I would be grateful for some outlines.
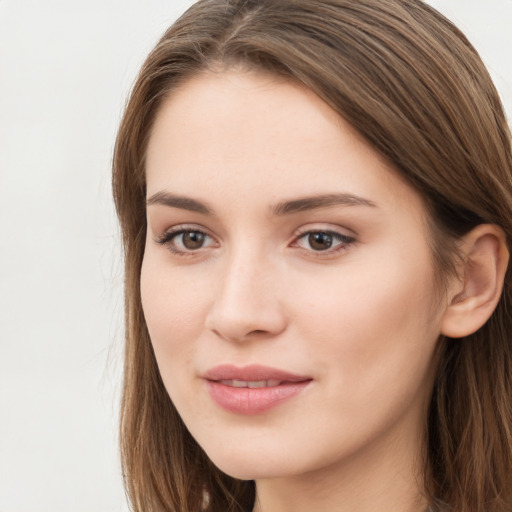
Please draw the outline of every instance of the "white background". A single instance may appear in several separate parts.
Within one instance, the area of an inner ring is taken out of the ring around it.
[[[118,231],[110,195],[110,163],[115,132],[127,94],[145,55],[172,20],[193,2],[189,0],[45,0],[0,0],[0,512],[118,512],[127,510],[121,481],[117,447],[117,406],[122,358],[122,271]],[[512,0],[435,0],[431,1],[463,29],[483,56],[499,89],[510,116],[512,112]]]

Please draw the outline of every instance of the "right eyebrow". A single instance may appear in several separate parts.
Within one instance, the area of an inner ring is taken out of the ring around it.
[[[148,198],[146,202],[146,206],[157,205],[162,205],[170,207],[182,209],[208,215],[214,215],[213,210],[199,201],[185,196],[178,196],[165,191],[160,191]]]

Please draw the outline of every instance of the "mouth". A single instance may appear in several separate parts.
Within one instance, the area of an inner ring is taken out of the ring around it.
[[[231,379],[233,380],[226,380],[222,379],[224,380],[215,381],[226,386],[237,388],[249,388],[254,389],[259,388],[274,387],[279,385],[283,383],[283,381],[275,380],[270,380],[250,381]]]
[[[313,380],[310,376],[299,375],[278,369],[257,365],[252,365],[244,367],[239,367],[228,365],[222,365],[211,369],[201,376],[205,382],[209,395],[216,404],[225,410],[237,414],[252,415],[261,413],[273,408],[294,397],[306,389]]]

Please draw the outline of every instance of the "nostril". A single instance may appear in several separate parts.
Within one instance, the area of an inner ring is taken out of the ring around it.
[[[261,340],[278,335],[285,329],[287,324],[285,315],[277,301],[271,304],[268,300],[263,301],[249,300],[255,298],[253,296],[242,299],[236,294],[225,293],[217,299],[208,312],[205,321],[205,328],[218,338],[230,341],[238,341]]]
[[[247,334],[249,335],[254,334],[258,335],[259,334],[264,334],[267,332],[263,330],[254,330]]]
[[[264,330],[263,329],[251,330],[245,333],[232,331],[228,329],[223,330],[213,329],[212,330],[213,333],[220,338],[232,341],[247,341],[253,339],[258,339],[271,335],[270,331]]]

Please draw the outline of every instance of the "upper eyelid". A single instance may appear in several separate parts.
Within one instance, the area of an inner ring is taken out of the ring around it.
[[[333,238],[346,239],[345,243],[352,243],[356,241],[356,237],[352,235],[341,233],[337,231],[331,230],[324,230],[318,229],[316,230],[312,229],[303,232],[294,237],[292,244],[303,238],[307,235],[314,233],[325,233],[333,236]]]
[[[211,235],[204,230],[190,227],[191,226],[184,226],[178,225],[167,229],[161,234],[154,239],[155,243],[167,248],[170,252],[180,256],[186,256],[191,257],[201,253],[203,249],[207,249],[210,247],[201,247],[197,249],[188,249],[176,248],[174,239],[187,232],[198,232],[203,234],[217,244],[216,238]]]
[[[294,237],[299,237],[305,234],[316,232],[320,232],[331,233],[352,238],[357,238],[358,234],[353,230],[343,226],[335,225],[328,223],[314,222],[316,223],[307,224],[296,229],[293,234]]]
[[[334,226],[328,223],[315,222],[309,225],[307,224],[295,229],[292,235],[291,243],[292,243],[303,236],[310,233],[321,232],[330,233],[336,235],[353,239],[357,239],[357,234],[351,229],[337,225]],[[199,224],[194,224],[182,223],[170,227],[164,230],[158,235],[157,234],[154,238],[156,242],[160,242],[171,235],[176,235],[182,232],[190,231],[194,232],[194,231],[202,233],[218,242],[218,237],[212,234],[210,230]]]
[[[171,235],[189,231],[194,232],[199,232],[211,237],[211,238],[215,238],[208,229],[200,225],[186,224],[180,224],[167,228],[161,231],[160,235],[157,235],[157,238],[162,238],[168,235]]]
[[[310,229],[298,234],[295,238],[295,239],[305,237],[303,236],[308,235],[314,233],[323,233],[344,238],[348,238],[352,239],[356,238],[352,235],[333,230],[323,229]]]

